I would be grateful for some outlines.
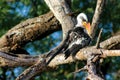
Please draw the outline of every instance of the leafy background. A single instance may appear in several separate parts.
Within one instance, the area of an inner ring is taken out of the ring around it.
[[[49,11],[49,9],[45,3],[44,0],[0,0],[0,36],[4,35],[8,30],[16,25],[21,22],[29,18],[31,18],[36,17]],[[97,32],[96,33],[96,38],[93,44],[95,44],[99,30],[101,29],[99,28],[103,28],[102,38],[101,41],[103,41],[108,38],[114,35],[119,35],[120,33],[120,0],[106,0],[106,5],[104,8],[103,13],[101,17],[99,27]],[[81,61],[81,62],[72,63],[63,65],[57,67],[57,69],[53,71],[45,72],[41,75],[37,75],[34,80],[84,80],[86,75],[86,72],[80,72],[75,74],[71,74],[78,68],[82,68],[85,64],[85,62]],[[36,40],[38,41],[31,42],[25,45],[24,48],[25,49],[31,54],[29,55],[38,55],[48,51],[53,48],[59,44],[62,38],[62,33],[61,31],[57,31],[52,34],[41,40]],[[104,59],[104,62],[100,65],[102,66],[102,70],[106,79],[107,80],[119,80],[120,78],[120,58],[118,57],[114,57],[110,58]],[[79,11],[80,12],[85,12],[89,17],[91,22],[95,10],[96,4],[96,0],[72,0],[72,8],[73,12]],[[0,80],[13,80],[23,71],[28,67],[24,67],[8,68],[7,67],[3,68],[1,66],[0,71]],[[119,50],[120,48],[120,47],[118,48]]]

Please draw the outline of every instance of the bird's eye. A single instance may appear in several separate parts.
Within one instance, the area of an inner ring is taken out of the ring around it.
[[[85,22],[87,21],[83,18],[82,21]]]
[[[83,23],[84,22],[87,20],[82,16],[79,18],[82,19]]]
[[[87,22],[85,21],[83,21],[83,25],[86,25]]]

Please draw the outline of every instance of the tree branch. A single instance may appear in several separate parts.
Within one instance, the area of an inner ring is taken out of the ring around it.
[[[42,73],[44,71],[49,70],[46,68],[50,67],[48,68],[53,68],[57,66],[58,65],[70,63],[75,61],[74,60],[72,57],[73,56],[71,56],[66,59],[65,60],[64,54],[60,54],[58,55],[49,63],[48,67],[44,65],[46,65],[45,59],[40,59],[40,61],[36,64],[30,67],[21,74],[16,80],[28,80],[34,76],[37,74],[35,73]],[[100,54],[101,54],[101,50],[102,50],[103,54],[104,53],[101,57],[105,58],[109,56],[117,56],[115,55],[116,53],[118,57],[119,55],[120,57],[120,50],[110,50],[98,49],[87,48],[86,50],[86,48],[81,50],[75,55],[77,56],[75,56],[77,60],[86,60],[89,56],[90,58],[89,53]],[[28,74],[32,76],[25,77],[27,74],[28,76]]]
[[[36,74],[41,73],[44,71],[49,70],[49,67],[46,66],[45,61],[46,60],[38,60],[38,62],[24,71],[20,76],[15,79],[18,80],[29,80],[36,75]]]
[[[14,62],[8,61],[13,59],[10,58],[15,56],[11,56],[14,54],[11,55],[7,54],[6,54],[2,52],[0,52],[0,57],[3,57],[1,58],[0,59],[0,64],[1,62],[0,66],[9,66],[14,67],[19,65],[22,66],[22,62],[23,64],[24,62],[25,61],[23,60],[23,62],[21,61],[17,60],[20,62],[15,62],[17,61]],[[116,36],[114,36],[100,43],[100,47],[103,49],[109,49],[113,47],[118,44],[120,44],[120,35]],[[23,65],[25,66],[29,66],[29,63],[31,65],[35,63],[32,62],[32,58],[35,62],[36,61],[38,60],[38,56],[34,57],[27,55],[27,59],[26,57],[22,57],[21,58],[20,55],[15,55],[18,56],[18,57],[15,58],[17,59],[18,58],[20,57],[20,58],[21,59],[25,59],[26,60],[29,62]],[[110,57],[115,56],[119,56],[119,52],[114,52],[117,54],[113,54],[115,53],[110,51],[112,53],[110,54],[106,54],[102,57],[106,57],[105,58],[109,56],[112,56]],[[46,58],[44,56],[48,55],[46,54],[41,54],[43,55],[39,55],[39,59],[41,59]],[[82,60],[86,58],[82,57],[84,55],[82,54],[78,56],[82,58],[79,60]],[[89,50],[85,48],[83,51],[83,52],[86,51],[84,52],[88,51],[89,51]],[[93,49],[94,46],[89,47]],[[110,46],[113,45],[114,44],[114,46]],[[28,60],[31,59],[31,61]]]
[[[120,35],[116,35],[118,36],[114,36],[100,43],[100,47],[104,49],[110,49],[119,44],[120,44]]]
[[[96,44],[96,48],[99,48],[100,46],[100,42],[101,34],[103,29],[100,29],[100,31],[98,37]]]
[[[92,19],[91,32],[91,37],[94,38],[96,31],[98,27],[98,25],[100,21],[100,17],[104,8],[105,2],[105,0],[97,0],[97,3],[94,15]]]
[[[19,65],[24,66],[28,66],[33,65],[32,69],[31,67],[26,70],[30,73],[31,73],[32,70],[34,70],[34,65],[32,64],[36,64],[34,63],[38,62],[38,59],[43,60],[46,58],[44,57],[43,56],[43,55],[39,56],[39,58],[37,57],[33,59],[33,62],[31,58],[27,58],[23,59],[25,58],[20,58],[12,56],[13,57],[12,60],[11,59],[11,57],[6,54],[1,55],[3,53],[0,53],[1,58],[2,56],[2,60],[0,60],[2,64],[0,65],[4,66],[8,66],[10,67],[21,66]],[[101,54],[101,51],[99,49],[95,49],[91,47],[87,48],[85,48],[80,50],[76,55],[76,59],[81,60],[86,60],[89,56],[88,54],[90,53]],[[53,59],[49,65],[49,67],[53,68],[54,67],[58,65],[69,63],[74,61],[72,57],[71,56],[67,59],[65,61],[64,54],[59,54],[61,55],[58,55]],[[120,50],[106,50],[102,49],[103,55],[100,57],[106,58],[112,56],[110,57],[115,56],[120,56]],[[113,43],[115,39],[116,40],[120,40],[119,39],[120,36],[117,36],[116,38],[116,35],[114,40],[114,38],[114,37],[107,40],[101,43],[102,44],[107,43],[105,42],[110,40],[112,42],[113,40]],[[38,70],[38,73],[42,72],[47,70],[49,69],[44,69],[40,70],[40,72]],[[33,71],[34,74],[31,75],[34,76],[36,75],[35,71]],[[26,72],[26,76],[28,74],[25,69],[25,73],[23,72],[24,75]],[[39,66],[42,64],[43,66],[43,63],[39,63],[38,67]],[[39,69],[42,68],[41,66]],[[104,44],[103,48],[105,46]],[[9,61],[10,60],[11,60],[11,62]],[[29,77],[31,78],[30,75]],[[44,55],[45,56],[47,54]],[[12,61],[13,60],[13,63]],[[7,63],[9,64],[6,64]]]
[[[104,58],[116,56],[120,56],[120,50],[110,50],[100,49],[96,49],[93,47],[90,47],[82,49],[76,54],[76,59],[79,60],[85,60],[89,57],[91,56],[88,54],[93,53],[95,55],[100,54],[102,55],[100,57]],[[74,61],[72,57],[71,55],[68,59],[65,59],[64,54],[60,54],[58,55],[52,60],[48,66],[51,68],[53,68],[57,66],[57,65],[66,64],[71,62],[75,62]],[[25,78],[23,80],[29,79],[33,76],[37,75],[36,74],[36,73],[34,70],[38,69],[37,68],[36,66],[35,69],[31,69],[34,68],[34,64],[32,68],[31,67],[26,70],[18,77],[22,77],[21,78],[16,78],[18,79],[16,80],[22,80],[20,79],[23,78]],[[47,69],[43,70],[45,69],[42,69],[42,67],[40,67],[40,71],[36,72],[39,73],[43,73],[41,72],[48,70],[46,67],[43,67]],[[25,74],[27,74],[25,76],[30,73],[33,73],[31,77],[30,78],[30,76],[26,78],[22,75]],[[114,43],[114,38],[110,38],[111,43],[113,41]],[[109,39],[105,41],[101,43],[101,45],[105,43],[107,43],[105,42],[110,40]],[[38,66],[43,66],[40,64],[44,64],[42,63],[37,62],[39,63]],[[114,37],[118,40],[120,36],[115,37],[117,36]],[[106,45],[103,46],[102,45],[103,49],[105,46]],[[103,54],[101,54],[101,52],[102,51]],[[89,78],[91,77],[89,76],[88,76]],[[109,44],[105,44],[107,45]],[[42,60],[44,60],[43,58]],[[44,63],[45,65],[45,62]]]
[[[54,14],[55,16],[61,24],[62,25],[63,37],[64,40],[64,36],[65,38],[67,32],[74,27],[75,23],[74,17],[73,19],[72,17],[67,15],[69,13],[71,13],[71,11],[68,5],[65,0],[45,0],[46,3],[50,9]]]
[[[0,67],[7,67],[5,66],[9,67],[7,66],[11,67],[22,66],[30,66],[34,64],[38,61],[40,57],[39,56],[35,56],[23,55],[18,55],[12,54],[11,56],[9,52],[9,54],[2,52],[0,52]],[[41,57],[41,59],[42,59],[42,58]]]
[[[20,66],[29,66],[35,64],[39,59],[42,60],[44,59],[47,54],[41,55],[38,57],[39,56],[31,57],[33,56],[21,57],[22,58],[18,57],[10,56],[10,55],[0,52],[0,57],[1,55],[2,59],[0,59],[1,63],[0,66],[7,66],[11,67]],[[104,53],[101,57],[105,58],[115,56],[120,56],[120,50],[109,50],[100,49],[96,49],[92,50],[94,49],[90,47],[89,48],[85,48],[80,50],[76,55],[76,59],[79,60],[86,60],[88,56],[87,54],[92,53],[97,54],[101,54],[101,51],[99,50],[102,50],[103,54]],[[71,56],[67,59],[65,61],[64,54],[60,54],[58,55],[50,62],[49,66],[52,67],[57,65],[64,64],[71,62],[73,62],[74,61],[72,57]],[[8,62],[10,59],[12,62]],[[6,59],[5,61],[3,60]],[[7,59],[8,61],[6,61]]]
[[[4,35],[0,38],[0,51],[5,52],[9,52],[14,50],[18,50],[16,49],[20,48],[27,43],[34,40],[42,38],[53,32],[57,30],[60,30],[61,28],[60,24],[59,23],[55,17],[54,16],[52,12],[50,12],[48,13],[35,18],[29,19],[25,21],[20,23],[11,29]]]

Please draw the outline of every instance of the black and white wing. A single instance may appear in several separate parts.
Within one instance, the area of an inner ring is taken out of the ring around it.
[[[91,40],[87,33],[85,32],[83,28],[79,27],[76,27],[69,35],[69,45],[67,49],[63,52],[65,55],[65,59],[67,59],[70,55],[71,53],[73,57],[74,55],[75,57],[75,54],[82,48],[88,45],[89,45],[89,44]]]

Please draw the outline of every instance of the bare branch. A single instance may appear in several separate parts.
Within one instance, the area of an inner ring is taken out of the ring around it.
[[[103,54],[104,53],[101,57],[106,58],[107,57],[109,57],[112,56],[110,57],[115,56],[120,56],[120,50],[106,50],[102,49],[98,50],[100,49],[94,49],[90,47],[91,48],[85,48],[80,50],[76,55],[76,59],[80,60],[84,60],[87,59],[88,55],[86,54],[89,54],[91,52],[97,54],[101,54],[101,51],[100,50],[102,50]],[[16,62],[16,63],[9,62],[9,65],[6,66],[14,66],[12,67],[18,66],[18,64],[22,66],[22,62],[24,64],[25,63],[24,67],[25,66],[29,66],[29,63],[31,65],[37,62],[38,60],[38,57],[34,57],[28,56],[30,57],[24,58],[14,57],[4,53],[0,52],[0,56],[5,59],[6,59]],[[74,61],[71,56],[67,59],[65,61],[64,54],[60,54],[54,58],[49,65],[50,67],[53,66],[51,67],[58,65],[67,63],[72,62]],[[3,61],[5,60],[1,59],[0,61],[1,61],[1,65],[0,66],[5,66],[3,65],[2,65],[3,63],[6,64],[6,62],[2,62]],[[45,54],[44,56],[42,54],[39,58],[40,59],[44,59],[45,57],[44,58]],[[15,65],[10,65],[13,64]]]
[[[27,59],[28,63],[26,63],[24,61],[24,58],[22,57],[19,59],[18,59],[19,62],[12,61],[8,61],[12,59],[10,58],[15,56],[13,56],[4,54],[5,53],[0,53],[0,58],[1,56],[0,60],[0,64],[1,62],[0,66],[9,66],[13,67],[21,65],[19,66],[22,66],[24,62],[25,64],[24,65],[25,66],[29,66],[30,63],[30,65],[35,64],[33,63],[32,58],[25,58],[26,61]],[[120,44],[120,35],[116,36],[115,36],[108,39],[100,43],[100,47],[104,49],[109,49],[118,44]],[[104,57],[107,58],[105,57],[112,56],[110,57],[115,56],[120,56],[118,51],[115,51],[114,49],[113,53],[112,51],[106,52],[104,52],[109,54],[106,54],[102,57]],[[80,61],[81,60],[85,59],[83,55],[84,54],[82,54],[78,52],[79,53],[78,56],[80,57]],[[41,56],[43,56],[44,55],[40,55],[40,58],[39,59],[45,58]],[[35,61],[36,64],[36,60],[37,62],[38,58],[36,58],[33,59]],[[83,52],[90,51],[87,49],[85,49]],[[18,58],[20,57],[16,57],[16,61],[17,59]],[[72,60],[68,60],[71,62],[72,62]],[[23,59],[23,62],[21,60],[20,59]],[[61,58],[65,58],[63,57],[65,56],[61,57]],[[33,56],[28,56],[31,57]],[[30,59],[31,59],[31,61],[29,60]],[[91,46],[90,48],[92,48]],[[114,50],[115,52],[114,54]],[[45,55],[47,55],[46,53]]]
[[[120,50],[104,50],[104,52],[102,53],[104,53],[102,57],[107,58],[107,57],[120,56]]]
[[[101,46],[99,45],[100,43],[101,34],[103,29],[101,29],[99,33],[96,45],[96,48],[99,48]]]
[[[64,38],[65,37],[67,32],[74,27],[75,23],[74,19],[70,16],[66,15],[69,14],[71,11],[68,5],[65,0],[45,0],[46,3],[54,14],[57,19],[58,19],[62,26],[63,36],[63,40]]]
[[[89,53],[100,54],[101,54],[101,50],[102,50],[103,54],[104,53],[101,57],[106,58],[112,56],[110,57],[115,56],[120,56],[120,50],[111,50],[98,49],[89,48],[85,48],[83,49],[82,49],[77,53],[75,57],[76,57],[77,60],[85,60],[89,57]],[[65,60],[64,54],[60,54],[58,55],[50,62],[49,66],[51,67],[52,66],[56,66],[57,65],[69,63],[74,61],[71,55],[68,59]]]
[[[4,35],[0,38],[0,51],[4,52],[8,52],[18,49],[16,48],[21,48],[22,46],[23,45],[24,45],[29,42],[35,40],[39,38],[39,39],[44,37],[49,34],[55,31],[60,29],[61,26],[60,25],[56,18],[54,16],[52,12],[50,12],[44,15],[42,15],[38,17],[26,20],[27,21],[22,22],[11,29]]]
[[[12,67],[21,65],[22,67],[22,63],[24,63],[26,62],[22,62],[20,59],[25,59],[22,57],[18,60],[20,62],[10,61],[8,60],[12,60],[8,58],[13,57],[14,57],[14,56],[3,54],[5,53],[0,53],[0,58],[1,56],[0,60],[0,64],[1,62],[0,66],[11,66]],[[109,49],[118,44],[120,44],[120,35],[116,36],[115,36],[108,39],[100,43],[100,47],[103,49]],[[106,54],[102,57],[106,57],[105,58],[109,56],[120,56],[118,51],[114,52],[116,53],[112,52],[112,54],[110,50],[110,52],[111,53],[110,55],[108,51],[107,53],[109,54]],[[25,58],[28,62],[29,61],[28,63],[24,64],[24,66],[29,66],[30,63],[30,65],[35,64],[32,62],[32,58],[30,62],[29,60],[31,58],[28,58],[28,61],[27,58]],[[80,61],[81,60],[85,59],[83,55],[84,54],[82,54],[77,55],[80,57]],[[41,56],[45,56],[44,55],[40,55],[40,56],[39,60],[40,59],[44,58]],[[88,51],[90,50],[86,49],[84,50],[82,51],[84,52]],[[38,58],[34,58],[36,62],[38,60]],[[16,57],[16,61],[17,59],[19,57]],[[68,60],[71,62],[72,62],[72,60]],[[65,58],[63,57],[65,56],[61,57],[61,58]],[[31,57],[33,56],[28,56]],[[90,48],[92,48],[91,46]],[[48,54],[44,54],[46,55]]]
[[[27,56],[24,55],[22,56],[20,55],[21,56],[17,55],[12,54],[12,55],[6,53],[0,52],[0,67],[4,67],[7,66],[11,67],[22,66],[30,66],[36,63],[39,59],[39,57],[37,56],[32,57],[34,56],[25,55]]]
[[[92,38],[94,38],[96,30],[100,21],[100,17],[104,8],[105,2],[105,0],[97,0],[97,3],[94,15],[92,21],[91,30],[91,34]]]
[[[110,49],[115,46],[119,44],[120,44],[120,35],[116,36],[114,36],[100,43],[100,47],[104,49]]]
[[[90,63],[91,62],[87,63],[87,67],[88,75],[86,80],[104,80],[103,77],[102,78],[98,72],[97,73],[98,66],[95,65],[97,64],[92,62]]]
[[[85,48],[80,50],[76,55],[76,59],[81,60],[85,60],[89,57],[89,53],[100,54],[101,54],[101,50],[102,50],[103,54],[101,57],[106,58],[112,56],[110,57],[115,56],[120,56],[120,50],[107,50],[101,49],[97,49],[90,47],[89,48]],[[41,57],[44,55],[42,55],[38,58],[38,57],[33,59],[33,60],[35,59],[35,63],[34,61],[33,63],[31,58],[25,58],[24,60],[24,58],[20,58],[16,57],[11,60],[14,60],[16,60],[12,62],[8,61],[12,59],[11,58],[10,56],[9,58],[4,54],[6,56],[0,55],[2,58],[0,61],[1,61],[1,65],[4,66],[12,66],[10,67],[21,66],[19,65],[24,66],[29,66],[36,63],[37,61],[38,63],[38,59],[42,60],[44,60],[45,57]],[[59,54],[61,55],[58,55],[53,59],[49,65],[50,68],[57,66],[57,65],[66,64],[74,61],[72,57],[71,56],[67,59],[65,61],[64,54]],[[30,72],[34,69],[36,70],[38,67],[36,67],[34,68],[34,64],[32,68],[31,67],[27,69],[27,72],[25,69],[25,73],[23,71],[23,74],[26,74],[25,76],[30,73],[32,73]],[[109,39],[105,41],[100,44],[101,45],[105,43],[106,43],[106,41],[110,40],[112,43],[112,41],[115,42],[114,40],[119,40],[120,38],[119,38],[120,36],[116,36],[114,37]],[[40,71],[40,72],[38,71],[37,73],[40,73],[47,70],[49,69],[43,69],[41,70]],[[34,76],[36,75],[35,71],[32,72],[33,74],[30,76]],[[39,65],[37,66],[43,65],[43,63],[39,63]],[[105,45],[101,47],[105,48],[103,47],[105,47]],[[27,79],[28,77],[30,78],[32,77],[28,76]],[[43,67],[38,68],[41,69]],[[21,59],[23,59],[22,62]],[[109,44],[105,44],[107,45]],[[24,76],[23,77],[24,79]]]
[[[30,67],[21,74],[16,80],[28,80],[34,76],[38,73],[42,73],[44,71],[48,70],[48,68],[53,68],[57,66],[57,65],[66,64],[72,62],[74,62],[74,59],[71,57],[73,56],[71,56],[66,59],[65,60],[64,54],[61,54],[57,55],[49,64],[47,68],[46,63],[47,62],[44,62],[48,60],[42,59],[41,58],[39,62],[38,60],[38,63]],[[101,54],[101,50],[102,50],[103,54],[104,53],[101,57],[105,57],[104,58],[108,57],[108,54],[112,54],[110,55],[112,56],[116,56],[117,55],[112,55],[113,54],[119,54],[120,57],[120,50],[109,50],[99,49],[95,49],[87,48],[88,49],[83,49],[79,51],[76,55],[76,59],[79,60],[86,60],[89,56],[90,58],[89,53],[100,54]],[[29,75],[31,76],[28,76]]]
[[[34,76],[39,73],[43,73],[41,72],[45,71],[49,69],[45,64],[45,60],[39,60],[38,62],[24,71],[20,76],[15,79],[18,80],[29,80]]]

